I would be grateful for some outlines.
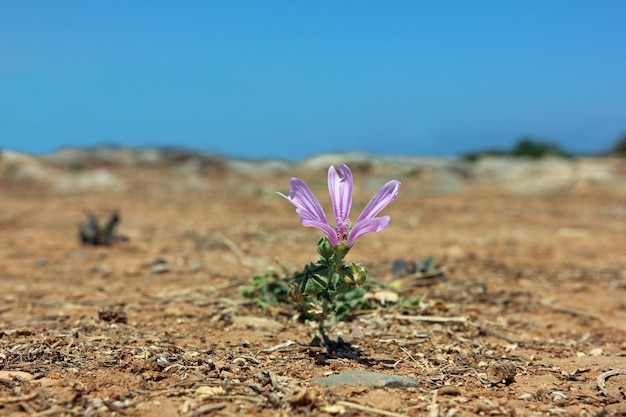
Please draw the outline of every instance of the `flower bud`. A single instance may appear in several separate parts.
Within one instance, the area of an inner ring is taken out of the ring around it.
[[[367,274],[366,269],[362,266],[358,264],[353,262],[346,267],[346,273],[344,276],[344,283],[357,286],[361,285],[365,282],[367,278]]]
[[[328,260],[334,254],[334,250],[328,238],[324,235],[318,240],[317,245],[317,250],[321,257],[324,259]]]

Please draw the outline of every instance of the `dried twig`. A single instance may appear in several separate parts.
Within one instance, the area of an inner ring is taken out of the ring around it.
[[[43,417],[51,415],[55,415],[74,414],[73,412],[74,410],[64,407],[58,406],[54,406],[50,408],[34,414],[31,414],[30,417]]]
[[[232,240],[225,236],[220,234],[219,237],[223,244],[230,250],[234,253],[238,260],[240,265],[246,268],[253,270],[257,269],[258,267],[253,260],[253,258],[245,254]]]
[[[487,380],[483,379],[475,368],[469,367],[462,367],[460,368],[455,369],[450,373],[457,373],[466,372],[470,371],[478,380],[481,384],[490,386],[494,384],[493,383]],[[468,376],[467,374],[463,376]]]
[[[507,335],[498,331],[493,328],[489,327],[484,327],[483,330],[487,333],[494,337],[502,339],[510,343],[521,344],[528,343],[528,341],[510,336]]]
[[[249,395],[217,395],[209,397],[214,400],[224,400],[228,401],[233,400],[242,400],[252,402],[258,405],[263,403],[265,401],[264,400],[260,398],[256,398]]]
[[[596,316],[574,308],[569,307],[557,306],[551,304],[550,301],[544,300],[539,303],[543,306],[548,308],[554,312],[572,315],[573,316],[581,319],[596,320],[600,320]]]
[[[276,351],[285,349],[290,346],[294,344],[295,344],[295,342],[291,340],[287,340],[286,342],[280,344],[267,349],[260,350],[259,352],[267,353],[271,353]]]
[[[451,317],[429,316],[419,316],[397,315],[386,315],[385,318],[401,320],[414,321],[430,322],[439,323],[461,323],[465,324],[468,321],[466,317]]]
[[[273,388],[280,392],[285,392],[285,390],[277,381],[274,373],[270,371],[268,371],[268,375],[270,379],[270,382]]]
[[[392,343],[399,347],[415,364],[419,365],[419,364],[407,349],[402,346],[396,339],[383,339],[385,340],[380,340],[380,342],[385,343]],[[396,364],[400,362],[399,360]]]
[[[247,257],[244,253],[232,240],[225,236],[220,234],[219,237],[223,244],[229,249],[239,258],[245,258]]]
[[[361,404],[345,401],[339,401],[335,404],[355,409],[359,411],[367,412],[392,417],[405,417],[405,415],[401,414],[371,407],[360,405]]]
[[[0,398],[0,403],[3,404],[15,403],[25,401],[29,401],[33,399],[39,395],[39,391],[36,391],[29,394],[23,396]]]
[[[622,374],[626,374],[626,370],[620,369],[613,369],[611,370],[606,372],[598,376],[596,381],[598,387],[602,393],[606,396],[608,396],[608,392],[605,385],[607,379],[613,376],[619,375]]]
[[[437,402],[438,396],[438,389],[436,389],[430,392],[434,395],[432,396],[431,402],[427,407],[428,413],[428,417],[437,417],[439,414],[439,407]]]

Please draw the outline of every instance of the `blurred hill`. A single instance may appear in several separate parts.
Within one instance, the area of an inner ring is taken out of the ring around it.
[[[320,182],[331,164],[347,163],[360,177],[365,188],[376,188],[389,179],[398,179],[403,182],[405,191],[429,194],[471,192],[477,187],[498,192],[531,194],[583,190],[588,187],[599,187],[626,193],[626,159],[618,157],[575,157],[556,155],[537,157],[521,157],[487,154],[477,158],[457,157],[383,156],[360,153],[336,153],[324,154],[298,162],[290,162],[276,159],[248,160],[228,158],[215,154],[200,153],[178,148],[145,148],[98,147],[90,149],[64,148],[50,154],[35,156],[5,150],[0,153],[0,181],[17,186],[45,187],[64,192],[91,190],[126,190],[146,180],[159,180],[169,183],[172,187],[201,188],[208,181],[229,178],[246,179],[251,185],[272,182],[278,178],[295,176],[314,181],[313,186]]]

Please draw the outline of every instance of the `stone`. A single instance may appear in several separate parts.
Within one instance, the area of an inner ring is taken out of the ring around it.
[[[48,263],[48,259],[44,257],[40,257],[35,260],[35,265],[38,266],[46,266]]]
[[[321,385],[334,386],[349,385],[353,386],[360,385],[369,386],[375,388],[409,388],[418,386],[418,381],[414,378],[368,371],[358,370],[350,370],[335,374],[325,377],[316,377],[311,380],[314,384]]]
[[[170,271],[171,269],[170,265],[163,259],[157,259],[152,265],[151,267],[154,273],[165,273]]]
[[[395,277],[402,277],[410,274],[415,272],[416,265],[412,262],[408,262],[404,259],[400,258],[393,261],[391,267],[392,272]]]

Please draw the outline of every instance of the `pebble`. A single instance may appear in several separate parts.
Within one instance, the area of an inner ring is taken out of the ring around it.
[[[170,269],[170,265],[166,261],[162,259],[159,259],[152,264],[152,268],[153,272],[158,273],[162,273],[169,272],[171,268]]]
[[[199,272],[204,270],[204,267],[202,263],[198,261],[189,261],[188,266],[189,271],[194,272]]]
[[[49,263],[48,262],[47,258],[41,257],[43,258],[37,258],[35,261],[35,265],[38,266],[45,266]]]
[[[110,271],[110,267],[106,265],[100,264],[96,265],[93,265],[90,269],[91,272],[94,273],[107,273]]]
[[[410,274],[415,272],[415,264],[407,262],[405,259],[400,258],[393,261],[391,267],[392,272],[395,277],[402,277]]]
[[[311,380],[314,384],[331,386],[352,385],[352,386],[361,385],[377,388],[409,388],[418,386],[418,381],[414,378],[360,370],[351,370],[325,377],[316,377]]]

